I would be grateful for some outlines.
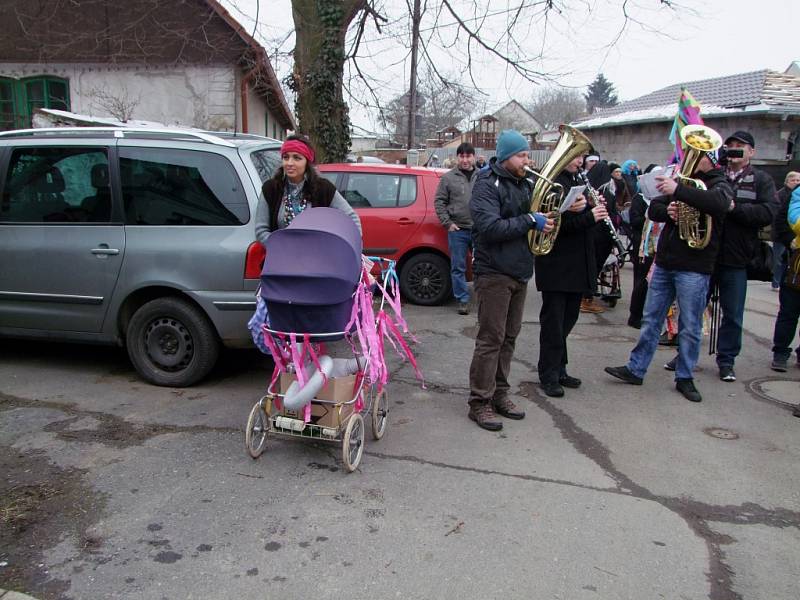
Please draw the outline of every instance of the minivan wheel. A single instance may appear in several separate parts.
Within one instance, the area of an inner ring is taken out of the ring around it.
[[[192,385],[207,375],[217,361],[220,345],[215,331],[203,313],[187,301],[178,298],[164,297],[147,302],[134,313],[127,328],[126,343],[130,359],[137,371],[145,380],[156,385],[174,387],[183,387]]]
[[[428,306],[441,304],[448,299],[451,294],[451,282],[448,261],[437,254],[423,253],[411,257],[402,267],[400,274],[400,288],[403,295],[411,302],[415,304]]]

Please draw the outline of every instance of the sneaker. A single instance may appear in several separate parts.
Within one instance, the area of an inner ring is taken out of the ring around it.
[[[520,420],[525,417],[525,412],[519,408],[508,398],[506,397],[498,400],[494,400],[492,404],[494,412],[509,419]]]
[[[780,357],[776,357],[772,359],[771,368],[772,370],[778,372],[786,372],[788,368],[788,359]]]
[[[595,305],[592,299],[585,298],[581,300],[580,308],[580,312],[596,314],[605,312],[604,308],[598,305]]]
[[[470,310],[469,309],[469,303],[467,303],[461,302],[463,303],[459,303],[458,309],[457,311],[459,315],[469,315]]]
[[[727,382],[735,382],[736,378],[735,373],[733,367],[729,366],[719,366],[719,376],[720,380]]]
[[[569,388],[575,389],[579,388],[582,383],[580,379],[568,375],[564,375],[559,378],[559,384],[564,387]]]
[[[564,389],[559,383],[555,382],[550,382],[546,383],[542,382],[540,386],[546,395],[550,397],[564,397]]]
[[[666,363],[664,365],[664,369],[668,371],[673,372],[676,370],[677,360],[677,356],[672,359]]]
[[[701,402],[702,398],[695,386],[692,379],[676,379],[676,389],[688,400],[692,402]]]
[[[643,379],[634,375],[628,368],[627,366],[621,366],[617,367],[605,367],[605,372],[627,383],[634,385],[642,385]]]
[[[470,403],[470,408],[468,413],[468,417],[475,422],[481,428],[491,431],[497,431],[502,429],[503,425],[498,419],[490,404],[485,402],[478,403]]]

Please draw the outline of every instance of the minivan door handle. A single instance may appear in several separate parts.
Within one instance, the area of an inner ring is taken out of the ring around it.
[[[111,248],[106,244],[100,244],[99,247],[91,249],[91,253],[98,256],[118,255],[120,253],[119,249],[115,249]]]

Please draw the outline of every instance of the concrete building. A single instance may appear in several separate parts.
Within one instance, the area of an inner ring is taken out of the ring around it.
[[[590,137],[595,147],[604,158],[618,162],[630,158],[636,159],[643,168],[650,163],[663,164],[669,160],[673,150],[668,138],[673,124],[682,87],[687,88],[701,106],[701,115],[706,125],[718,131],[723,137],[737,130],[748,130],[756,140],[756,154],[754,164],[779,167],[800,158],[800,77],[787,73],[762,70],[753,72],[684,83],[677,83],[646,95],[605,109],[598,109],[594,114],[571,123]]]
[[[35,108],[50,108],[99,117],[153,121],[169,125],[254,133],[282,139],[296,124],[265,51],[216,0],[183,0],[172,2],[153,0],[74,0],[65,3],[42,0],[6,0],[0,4],[0,22],[4,23],[0,44],[0,130],[29,127]]]

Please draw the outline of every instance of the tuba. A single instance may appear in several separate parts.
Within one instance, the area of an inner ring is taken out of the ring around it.
[[[537,178],[531,198],[530,212],[540,212],[555,220],[554,228],[547,233],[533,229],[528,232],[528,239],[530,251],[535,255],[545,255],[551,251],[555,242],[560,226],[558,209],[564,196],[565,191],[562,185],[553,181],[566,166],[577,157],[587,153],[592,147],[590,140],[582,133],[573,127],[563,124],[559,128],[561,135],[549,159],[538,173],[530,169],[525,168],[529,173]]]
[[[722,144],[721,136],[714,130],[706,126],[700,125],[686,125],[681,129],[680,134],[684,150],[684,157],[676,173],[678,182],[700,189],[705,190],[706,186],[701,180],[691,178],[706,152],[717,150]],[[682,202],[677,202],[678,208],[677,224],[680,238],[686,241],[690,248],[697,249],[704,249],[710,241],[712,230],[712,218],[699,210]]]

